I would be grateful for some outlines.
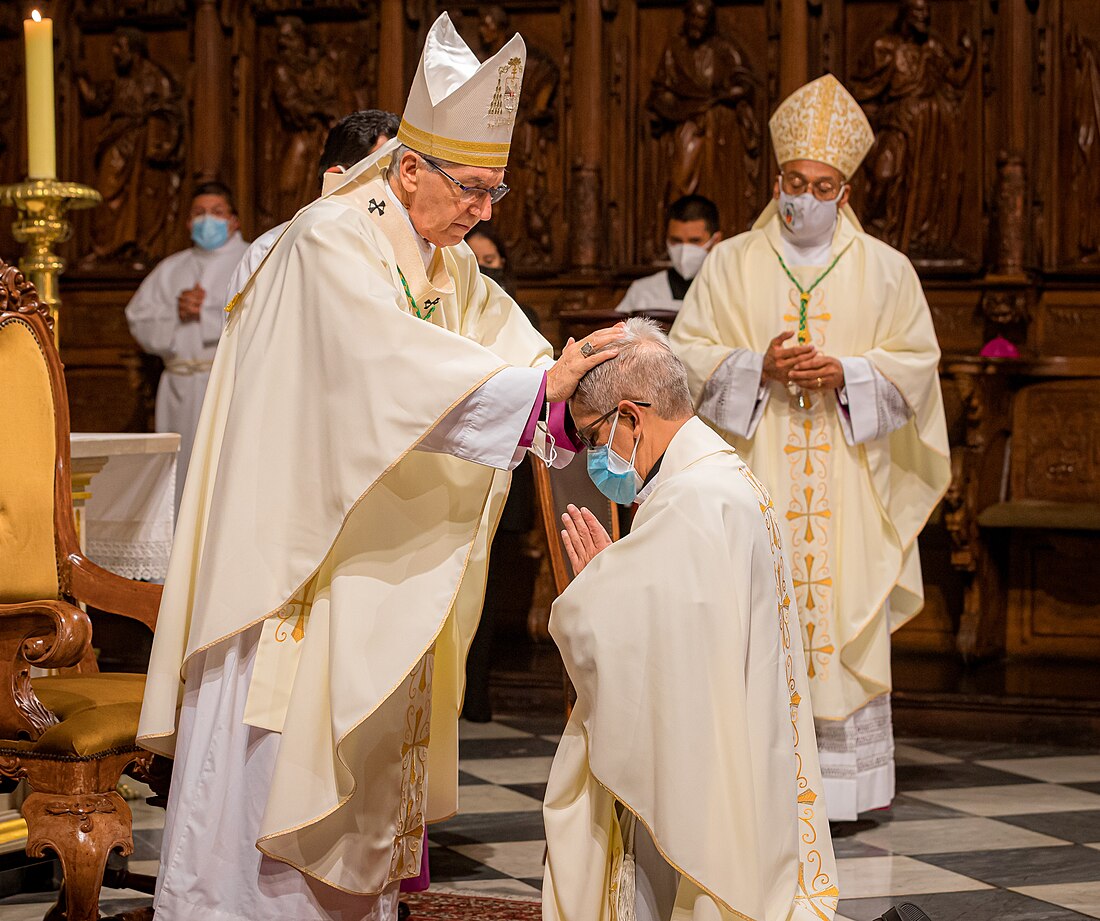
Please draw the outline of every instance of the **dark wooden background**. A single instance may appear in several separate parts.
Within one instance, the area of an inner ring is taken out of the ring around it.
[[[325,132],[341,114],[366,105],[401,110],[427,26],[446,8],[476,52],[491,53],[514,29],[524,34],[530,53],[508,180],[515,190],[496,211],[526,302],[537,310],[551,339],[594,322],[592,312],[612,307],[631,280],[654,270],[663,248],[662,208],[670,198],[692,189],[718,200],[726,234],[746,229],[770,196],[775,171],[766,118],[787,94],[810,78],[831,70],[862,98],[880,137],[856,183],[855,205],[869,229],[910,254],[924,280],[945,357],[943,377],[956,464],[953,492],[923,538],[930,606],[898,642],[913,648],[955,655],[1100,656],[1100,605],[1081,570],[1100,547],[1088,515],[1067,529],[1027,515],[1036,501],[1090,508],[1100,495],[1100,5],[1087,0],[732,0],[721,2],[694,58],[684,52],[685,6],[656,0],[517,0],[498,7],[416,0],[54,0],[38,4],[56,21],[61,177],[96,185],[110,201],[76,217],[63,286],[63,347],[76,430],[142,430],[150,424],[155,371],[128,336],[122,310],[139,281],[158,259],[189,244],[182,218],[195,182],[217,176],[236,189],[246,238],[282,221],[312,196],[314,164]],[[0,182],[19,180],[25,163],[21,23],[29,0],[0,7]],[[1016,343],[1024,357],[1017,363],[979,362],[977,350],[997,333]],[[1016,399],[1030,387],[1068,378],[1078,382],[1068,397]],[[1007,506],[1007,529],[993,530],[978,519],[990,508]],[[2,220],[0,250],[9,258],[19,253]],[[929,14],[929,34],[916,34],[907,18]]]

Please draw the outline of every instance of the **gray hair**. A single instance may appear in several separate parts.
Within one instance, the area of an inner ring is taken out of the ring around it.
[[[405,153],[412,153],[421,158],[427,158],[427,155],[423,154],[418,151],[414,150],[402,142],[400,145],[395,148],[391,154],[391,167],[396,169]],[[432,163],[437,164],[445,169],[458,168],[465,165],[437,157],[433,156],[430,159]]]
[[[668,339],[656,322],[648,318],[632,317],[626,320],[622,337],[601,350],[618,349],[617,356],[594,367],[581,378],[572,400],[574,404],[600,414],[609,411],[623,400],[650,402],[659,417],[671,420],[680,419],[693,414],[693,406],[688,387],[685,367],[673,352]]]

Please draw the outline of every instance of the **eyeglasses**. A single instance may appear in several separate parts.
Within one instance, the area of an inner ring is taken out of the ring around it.
[[[617,405],[606,413],[576,432],[577,438],[586,449],[593,450],[598,447],[596,443],[599,427],[619,410]],[[643,401],[629,400],[639,407],[650,407],[652,403]]]
[[[831,201],[839,196],[846,183],[838,183],[831,179],[820,179],[812,182],[802,175],[796,172],[785,172],[781,174],[782,190],[791,195],[800,195],[811,189],[815,198],[824,201]]]
[[[428,157],[420,155],[427,164],[446,178],[461,191],[463,202],[470,205],[483,203],[484,197],[488,197],[491,204],[496,204],[510,191],[510,187],[505,184],[489,189],[473,186],[466,186],[453,177],[440,166]]]

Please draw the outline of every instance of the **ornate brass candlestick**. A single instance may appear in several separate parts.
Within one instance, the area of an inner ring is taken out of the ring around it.
[[[19,268],[36,286],[40,300],[48,306],[53,322],[55,345],[59,346],[59,277],[67,263],[53,251],[53,245],[66,241],[70,236],[73,228],[65,216],[70,209],[91,207],[103,201],[100,193],[93,188],[73,182],[48,179],[37,179],[0,187],[0,204],[13,205],[19,215],[13,223],[13,235],[18,242],[25,244],[25,253],[19,261]]]

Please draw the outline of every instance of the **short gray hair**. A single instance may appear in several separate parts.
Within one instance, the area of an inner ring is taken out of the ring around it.
[[[411,148],[404,143],[400,143],[391,153],[391,166],[396,169],[405,153],[412,153],[421,158],[427,160],[428,156]],[[465,165],[437,157],[432,156],[429,161],[446,169],[461,167]]]
[[[599,364],[582,377],[572,399],[573,404],[599,414],[609,411],[623,400],[649,402],[660,418],[674,420],[690,416],[693,412],[685,367],[673,352],[668,339],[656,322],[648,318],[632,317],[626,320],[622,337],[601,350],[618,349],[616,357]]]

